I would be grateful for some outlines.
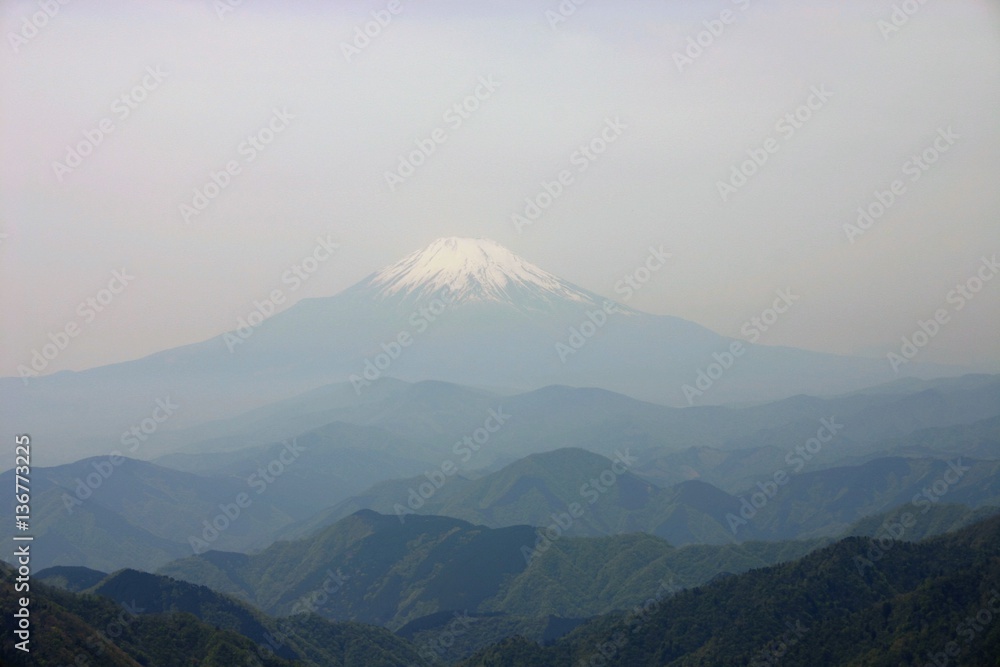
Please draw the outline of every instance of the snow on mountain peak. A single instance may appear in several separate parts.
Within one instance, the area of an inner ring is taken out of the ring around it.
[[[456,303],[477,302],[500,302],[523,308],[538,307],[538,299],[548,303],[570,301],[589,305],[606,301],[597,295],[577,287],[535,266],[494,241],[487,239],[448,237],[436,240],[426,247],[377,272],[364,281],[365,286],[376,291],[378,298],[430,298],[446,290],[453,295]]]

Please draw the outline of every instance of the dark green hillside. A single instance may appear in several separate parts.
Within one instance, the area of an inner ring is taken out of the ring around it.
[[[648,613],[598,618],[547,649],[516,638],[487,648],[463,665],[524,665],[561,667],[604,664],[624,667],[765,664],[780,655],[782,665],[924,665],[943,655],[949,665],[987,666],[1000,664],[1000,518],[993,518],[960,531],[920,543],[894,542],[878,558],[869,538],[849,538],[795,561],[725,578],[665,599]]]

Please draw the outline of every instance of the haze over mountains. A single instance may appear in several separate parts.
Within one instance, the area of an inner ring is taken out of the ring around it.
[[[952,507],[937,507],[924,519],[917,538],[957,529],[961,531],[920,545],[892,540],[880,553],[876,539],[848,538],[830,546],[823,540],[716,546],[694,545],[678,549],[655,537],[639,534],[608,538],[561,538],[528,563],[518,553],[535,532],[528,527],[493,530],[442,517],[419,517],[405,526],[391,517],[362,511],[303,541],[278,543],[256,555],[215,552],[170,563],[156,575],[127,570],[110,574],[78,567],[59,567],[38,572],[32,588],[45,603],[42,656],[66,646],[97,652],[99,645],[83,645],[81,635],[93,634],[117,615],[126,632],[114,648],[162,659],[169,649],[155,639],[157,633],[214,629],[223,636],[209,634],[187,648],[204,652],[214,643],[233,643],[242,651],[254,652],[265,646],[297,665],[448,664],[479,651],[531,650],[532,641],[576,644],[575,652],[593,651],[589,636],[613,637],[620,622],[638,623],[637,632],[674,632],[681,643],[673,649],[684,657],[706,641],[725,653],[761,650],[774,628],[748,625],[734,634],[721,628],[693,637],[673,616],[695,614],[712,624],[720,622],[710,611],[725,596],[731,613],[747,613],[758,596],[767,594],[768,621],[795,618],[834,625],[856,623],[854,615],[887,613],[901,603],[906,614],[918,613],[930,601],[920,598],[939,585],[964,596],[930,618],[955,619],[948,625],[933,620],[931,635],[916,641],[912,624],[901,622],[881,626],[879,643],[905,640],[907,647],[949,642],[948,630],[990,601],[998,526],[996,519],[963,527]],[[883,537],[884,527],[905,520],[897,515],[873,518],[874,532],[854,528],[852,535]],[[975,656],[997,645],[998,636],[993,631],[971,647]],[[640,649],[627,664],[654,664],[650,649]],[[814,640],[843,651],[851,644],[825,636]],[[13,664],[25,664],[6,643],[0,653]],[[0,563],[4,599],[13,575]],[[500,664],[563,664],[544,660],[518,663],[509,655]],[[846,590],[857,597],[848,605],[838,596]],[[91,595],[87,597],[49,589],[48,585]],[[630,653],[653,639],[650,635],[628,649]]]
[[[830,398],[799,397],[752,407],[669,408],[600,390],[551,387],[510,397],[439,382],[381,382],[359,398],[347,385],[333,385],[231,420],[175,433],[178,451],[151,463],[106,455],[35,471],[34,495],[39,565],[83,565],[107,571],[123,567],[154,569],[197,548],[236,551],[267,547],[273,540],[305,538],[364,508],[407,520],[416,514],[440,514],[495,528],[523,525],[546,526],[575,502],[587,509],[566,532],[570,535],[596,536],[645,531],[676,545],[837,536],[857,520],[906,504],[947,471],[952,460],[966,469],[943,500],[973,508],[998,504],[997,462],[1000,457],[1000,377],[982,375],[927,381],[906,381]],[[732,523],[741,514],[743,500],[772,485],[778,472],[787,478],[752,521]],[[229,528],[215,536],[206,526],[243,492],[251,501]],[[825,443],[815,439],[825,422],[836,432]],[[13,506],[4,508],[0,525],[13,527]],[[13,470],[0,476],[13,484]]]
[[[733,341],[676,318],[649,315],[565,282],[489,241],[448,238],[408,256],[334,297],[308,300],[236,332],[133,362],[3,385],[27,418],[65,405],[63,427],[80,418],[80,432],[35,461],[32,479],[33,560],[50,623],[79,656],[108,651],[105,664],[183,664],[184,655],[155,637],[184,632],[189,650],[220,666],[257,659],[272,667],[344,665],[556,665],[588,657],[587,642],[616,643],[607,659],[625,664],[695,663],[703,656],[746,661],[750,643],[768,644],[777,616],[746,632],[683,630],[655,609],[670,608],[688,623],[700,622],[707,609],[697,596],[729,596],[752,608],[761,585],[787,587],[790,577],[801,577],[807,593],[782,609],[842,633],[866,628],[861,650],[900,640],[921,644],[906,627],[885,625],[893,611],[949,585],[979,596],[967,577],[991,569],[982,551],[993,541],[1000,504],[1000,375],[894,378],[885,363]],[[887,540],[902,563],[944,578],[923,584],[894,566],[848,604],[828,578]],[[665,405],[664,390],[678,390],[714,359],[722,371],[703,395],[740,398],[736,405]],[[117,604],[130,637],[99,651],[84,640],[96,622],[112,623]],[[15,507],[0,507],[1,534],[12,537]],[[621,643],[617,627],[638,615],[634,642]],[[841,642],[825,643],[829,655],[854,655]],[[826,604],[846,609],[845,621],[831,619]],[[949,548],[965,549],[961,560],[945,561]],[[0,474],[0,485],[13,486],[13,470]],[[4,661],[24,664],[5,644]],[[66,660],[64,651],[49,647],[50,660]],[[983,544],[969,536],[985,529]]]
[[[679,318],[651,315],[569,283],[486,239],[442,238],[373,274],[336,296],[304,300],[281,312],[266,298],[232,333],[130,362],[73,373],[0,381],[1,408],[39,443],[33,474],[33,568],[49,568],[39,578],[68,591],[40,588],[54,624],[69,637],[88,632],[85,617],[104,619],[115,609],[99,599],[137,608],[135,639],[119,643],[107,664],[169,664],[180,656],[151,637],[158,632],[185,632],[193,651],[224,665],[262,652],[259,647],[289,633],[261,665],[453,664],[554,665],[588,653],[583,643],[613,636],[623,610],[662,603],[687,619],[704,616],[704,606],[684,590],[751,600],[764,577],[804,576],[811,599],[826,594],[825,569],[843,570],[858,536],[906,543],[960,531],[948,544],[967,545],[970,525],[995,532],[1000,505],[1000,375],[941,376],[947,369],[907,365],[912,377],[897,377],[885,362],[735,341]],[[720,628],[707,638],[654,614],[633,643],[620,644],[609,657],[625,664],[658,664],[659,656],[746,658],[746,637]],[[848,609],[847,625],[871,625],[864,603],[890,610],[933,588],[896,573],[889,590],[876,587]],[[940,542],[898,548],[917,568],[942,567]],[[837,624],[796,597],[795,612],[826,625]],[[876,642],[912,636],[901,629],[868,630]],[[13,536],[13,504],[0,510],[3,536]],[[989,569],[973,552],[962,567]],[[650,248],[650,264],[667,259],[662,248]],[[13,487],[13,470],[0,474],[0,485]],[[649,633],[662,626],[668,646]]]
[[[0,476],[0,667],[1000,667],[1000,190],[1000,3],[903,1],[543,2],[99,2],[3,0],[0,21],[9,48],[0,70],[0,421],[7,445]]]
[[[439,380],[505,391],[525,391],[555,384],[603,388],[658,404],[681,405],[774,400],[800,393],[830,395],[889,381],[897,377],[883,360],[855,358],[734,341],[681,318],[651,315],[569,283],[485,239],[442,238],[377,272],[336,296],[304,300],[282,312],[263,295],[237,329],[224,335],[136,360],[78,372],[0,380],[0,417],[60,447],[38,448],[38,462],[52,464],[105,453],[122,443],[141,444],[123,435],[153,415],[161,432],[235,415],[332,382],[350,382],[356,394],[365,395],[378,379]],[[141,438],[143,459],[165,452],[157,438]],[[950,371],[907,364],[900,372],[930,377]],[[650,257],[656,259],[664,250],[650,247]],[[173,406],[162,420],[164,401]],[[48,418],[57,410],[63,419]]]

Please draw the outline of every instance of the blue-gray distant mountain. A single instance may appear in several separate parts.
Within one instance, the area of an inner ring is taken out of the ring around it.
[[[153,437],[137,440],[125,434],[156,412],[158,402],[176,406],[163,421],[162,430],[223,418],[333,382],[349,381],[359,398],[374,387],[374,380],[394,377],[412,381],[434,379],[481,387],[528,390],[553,384],[600,387],[656,403],[678,405],[765,401],[801,393],[830,394],[873,385],[895,377],[885,360],[854,358],[788,348],[758,346],[730,339],[682,318],[644,313],[562,280],[487,239],[443,238],[373,274],[336,296],[306,299],[279,313],[265,303],[266,293],[249,306],[233,331],[203,342],[171,349],[129,362],[29,379],[0,379],[0,416],[15,430],[32,434],[40,443],[35,452],[40,463],[55,464],[139,444],[146,449],[126,452],[140,457],[164,452]],[[908,372],[946,372],[907,364]]]

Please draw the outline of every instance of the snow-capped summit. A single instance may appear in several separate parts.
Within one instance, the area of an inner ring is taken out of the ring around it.
[[[406,300],[432,298],[448,291],[455,303],[498,302],[529,310],[549,307],[560,302],[574,302],[581,305],[602,304],[606,299],[563,280],[539,268],[492,240],[454,237],[439,238],[423,249],[412,253],[366,278],[358,287],[375,294],[376,299],[400,298]]]

